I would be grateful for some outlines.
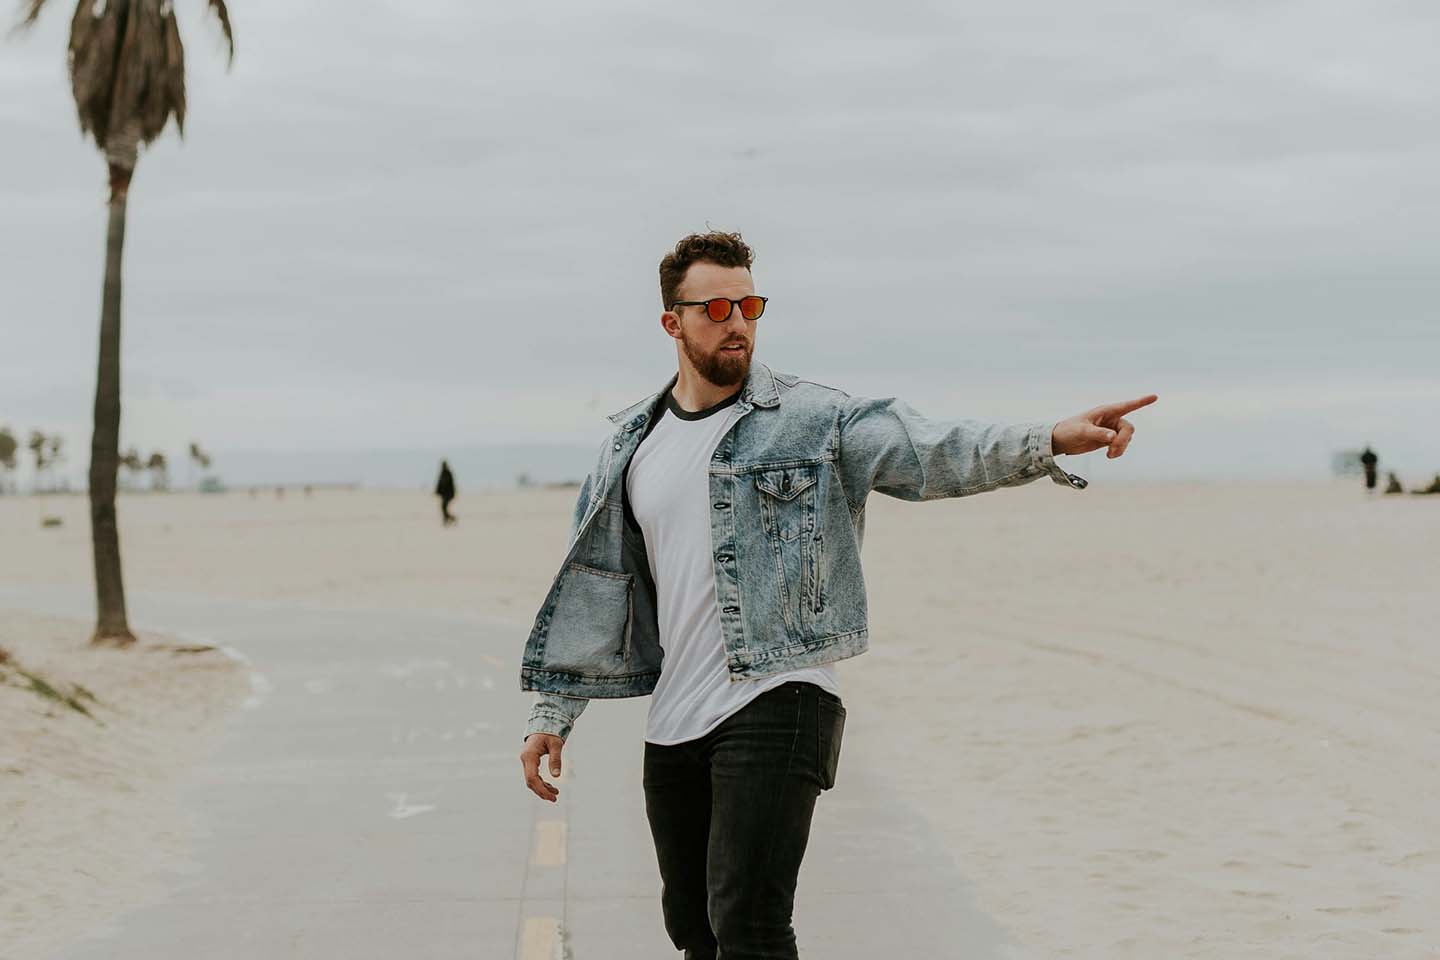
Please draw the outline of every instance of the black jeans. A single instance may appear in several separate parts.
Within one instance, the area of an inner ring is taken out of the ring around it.
[[[662,907],[667,934],[687,960],[792,960],[799,956],[791,920],[799,869],[807,844],[814,806],[821,791],[834,786],[846,713],[841,700],[813,683],[791,681],[763,693],[700,739],[667,746],[645,743],[643,782],[647,815],[655,843],[662,880]]]

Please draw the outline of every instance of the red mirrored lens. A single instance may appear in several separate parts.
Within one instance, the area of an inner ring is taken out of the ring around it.
[[[759,318],[764,311],[765,301],[763,298],[756,296],[751,296],[740,299],[740,309],[743,317],[748,320],[754,320]]]
[[[731,301],[723,298],[717,298],[706,301],[706,305],[708,316],[714,321],[719,322],[724,320],[728,317],[732,307]]]

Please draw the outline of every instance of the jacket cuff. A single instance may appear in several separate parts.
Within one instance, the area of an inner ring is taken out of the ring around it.
[[[547,710],[538,705],[532,710],[525,732],[524,739],[537,732],[553,735],[563,739],[567,739],[573,727],[574,722],[571,718],[551,710]]]
[[[1027,447],[1031,455],[1031,465],[1035,472],[1049,475],[1055,483],[1075,489],[1082,489],[1089,484],[1086,480],[1065,470],[1055,461],[1052,447],[1054,422],[1034,424],[1029,434]]]

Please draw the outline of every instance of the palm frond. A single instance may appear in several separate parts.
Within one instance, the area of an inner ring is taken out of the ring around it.
[[[227,44],[229,62],[233,64],[234,52],[234,40],[231,22],[225,0],[208,0],[209,8],[214,14],[220,24],[222,32]],[[43,3],[45,0],[32,0],[32,2]]]
[[[29,26],[36,22],[47,0],[24,0],[24,4],[26,11],[22,16],[20,22],[20,26]]]
[[[123,16],[128,4],[107,4],[102,13],[96,15],[94,5],[86,0],[78,0],[72,20],[68,56],[72,88],[82,132],[90,133],[102,148],[107,137],[112,89],[114,84]]]
[[[139,143],[149,144],[161,134],[172,115],[183,136],[186,107],[183,47],[172,0],[76,0],[68,49],[69,72],[80,125],[115,162],[128,169],[134,165],[135,150]],[[207,8],[219,22],[230,60],[233,64],[235,42],[226,0],[206,0]],[[22,14],[18,29],[34,23],[49,0],[21,0]]]

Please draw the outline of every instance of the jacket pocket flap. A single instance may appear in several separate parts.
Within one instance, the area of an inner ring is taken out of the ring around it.
[[[756,473],[755,480],[757,488],[766,493],[781,500],[790,500],[816,482],[814,467],[792,467],[765,471]]]

